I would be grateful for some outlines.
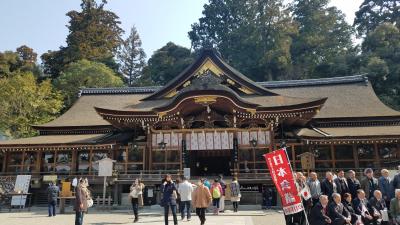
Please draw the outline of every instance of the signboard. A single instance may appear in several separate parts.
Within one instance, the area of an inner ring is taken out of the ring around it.
[[[43,178],[43,182],[56,182],[58,178],[57,175],[44,175]]]
[[[102,176],[106,177],[108,176],[112,176],[113,168],[113,162],[115,162],[116,161],[109,158],[104,158],[98,162],[99,164],[99,169],[98,176]]]
[[[284,149],[280,149],[264,155],[264,156],[271,175],[272,180],[273,180],[277,190],[280,195],[282,200],[283,210],[285,215],[294,214],[303,211],[303,206],[301,198],[297,190],[294,180],[293,174],[291,170],[290,163],[287,157],[286,150]]]
[[[61,184],[62,182],[62,189],[61,196],[64,197],[71,197],[72,195],[71,186],[71,182],[62,181]]]
[[[184,168],[184,177],[189,180],[191,175],[190,168]]]
[[[16,179],[15,185],[14,188],[14,192],[19,193],[28,193],[30,185],[31,175],[18,175]],[[19,195],[17,196],[12,196],[11,202],[11,206],[25,206],[27,196],[25,195]]]
[[[316,169],[315,168],[315,157],[313,153],[309,152],[305,152],[305,153],[299,155],[301,160],[301,166],[303,170],[307,170],[307,171]]]

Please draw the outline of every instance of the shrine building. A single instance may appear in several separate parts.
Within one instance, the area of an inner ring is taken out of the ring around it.
[[[359,172],[368,167],[378,170],[382,168],[395,169],[400,163],[400,113],[383,104],[378,98],[366,76],[362,75],[316,79],[280,81],[254,82],[225,62],[219,54],[212,50],[204,50],[194,62],[164,86],[107,88],[85,88],[80,91],[79,98],[72,107],[61,116],[50,122],[32,126],[40,133],[37,137],[0,141],[0,177],[9,179],[19,174],[32,174],[31,189],[37,202],[47,184],[42,180],[45,175],[57,175],[59,180],[81,177],[87,177],[95,193],[101,193],[103,179],[97,176],[99,160],[108,157],[115,160],[113,177],[108,178],[108,195],[112,196],[114,203],[122,204],[128,198],[129,186],[135,178],[141,178],[146,185],[147,204],[156,204],[159,185],[164,174],[171,174],[175,177],[184,174],[184,168],[190,168],[191,181],[204,176],[211,180],[221,173],[228,179],[236,175],[243,187],[243,197],[257,195],[261,185],[272,185],[263,155],[282,146],[286,146],[293,169],[297,171],[303,170],[299,155],[310,151],[315,158],[315,170],[322,173],[329,170],[352,169]]]

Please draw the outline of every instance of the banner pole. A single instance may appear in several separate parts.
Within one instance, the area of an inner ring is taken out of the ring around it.
[[[305,217],[306,223],[306,225],[310,225],[308,219],[307,212],[306,214],[306,209],[303,202],[303,197],[302,199],[301,193],[299,193],[300,195],[301,200],[303,207],[303,212]],[[288,147],[283,147],[284,150],[289,164],[290,169],[293,175],[294,175],[293,169],[286,149]]]

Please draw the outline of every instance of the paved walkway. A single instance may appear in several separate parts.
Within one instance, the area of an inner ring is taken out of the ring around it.
[[[280,225],[284,225],[283,214],[276,211],[243,211],[238,213],[234,213],[229,211],[216,216],[210,215],[206,215],[206,225],[220,225],[224,224],[235,225],[262,225],[267,224]],[[58,215],[55,217],[47,217],[47,212],[43,209],[35,209],[31,212],[24,211],[20,212],[0,212],[0,224],[9,225],[19,225],[23,224],[34,225],[49,225],[53,224],[58,225],[74,225],[74,213]],[[88,214],[85,214],[84,221],[84,225],[122,225],[133,224],[133,215],[127,211],[114,211],[108,212],[93,210]],[[141,212],[143,213],[138,224],[164,225],[163,217],[159,213],[149,212]],[[200,223],[197,217],[193,214],[191,222],[178,220],[178,224],[189,225],[198,225]],[[170,217],[170,224],[173,224],[172,217]]]

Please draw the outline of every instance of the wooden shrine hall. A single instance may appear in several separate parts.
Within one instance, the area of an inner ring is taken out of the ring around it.
[[[378,98],[366,76],[362,75],[317,79],[282,81],[254,82],[229,65],[214,50],[203,50],[198,59],[163,87],[88,88],[80,90],[80,96],[73,106],[61,116],[50,122],[33,126],[39,132],[39,136],[5,141],[0,141],[0,173],[4,178],[21,174],[32,174],[33,187],[40,189],[45,186],[42,181],[43,176],[55,174],[61,179],[86,176],[96,188],[98,166],[97,161],[109,157],[115,160],[114,175],[108,180],[115,196],[121,204],[121,195],[129,192],[129,184],[138,176],[153,188],[154,197],[163,174],[183,174],[184,168],[189,168],[192,180],[203,175],[211,179],[221,173],[228,177],[235,175],[249,191],[262,184],[270,184],[267,168],[262,155],[282,145],[286,146],[294,170],[302,170],[299,155],[308,151],[315,156],[315,170],[321,172],[340,169],[361,171],[365,167],[394,169],[400,162],[400,113],[383,104]]]

